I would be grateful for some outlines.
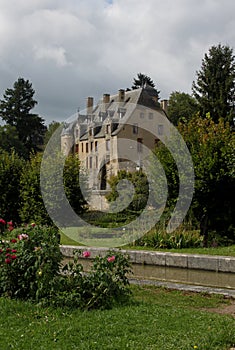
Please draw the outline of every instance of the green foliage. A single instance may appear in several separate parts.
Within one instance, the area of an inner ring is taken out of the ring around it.
[[[5,126],[0,126],[0,149],[4,150],[10,153],[13,151],[24,158],[27,156],[27,150],[25,146],[22,141],[19,140],[19,136],[15,126],[7,125],[3,125]]]
[[[35,155],[31,155],[30,159],[26,162],[25,166],[22,171],[20,182],[20,189],[21,187],[20,196],[21,203],[20,208],[20,217],[22,222],[28,222],[33,221],[40,225],[47,224],[51,225],[53,224],[45,208],[40,188],[40,171],[42,156],[43,155],[39,153]]]
[[[209,53],[204,56],[202,63],[201,70],[197,72],[197,82],[194,81],[192,87],[193,93],[200,106],[200,115],[205,117],[208,112],[210,113],[212,119],[217,123],[221,117],[228,121],[232,122],[232,117],[234,101],[235,83],[235,62],[233,53],[233,49],[228,46],[223,46],[220,44],[217,46],[213,46],[209,49]]]
[[[44,141],[44,145],[46,145],[55,131],[60,127],[61,123],[54,121],[52,121],[49,125],[45,134]]]
[[[81,256],[81,251],[76,252],[73,263],[72,261],[62,267],[62,256],[59,246],[58,232],[53,228],[36,226],[33,224],[29,227],[15,230],[0,239],[0,296],[6,296],[12,298],[36,301],[44,305],[50,305],[84,309],[105,308],[109,308],[118,302],[126,300],[130,293],[129,288],[129,283],[126,275],[131,272],[128,256],[117,252],[109,251],[106,256],[95,258],[90,272],[84,273],[82,264],[78,260],[79,256],[87,259],[90,255],[90,251],[84,251]]]
[[[146,84],[154,88],[155,88],[155,84],[152,79],[148,76],[142,73],[138,73],[137,76],[137,78],[134,78],[132,87],[133,91],[134,89],[143,88],[145,85]],[[157,91],[157,95],[159,95],[160,91]]]
[[[235,240],[234,221],[235,215],[233,202],[235,194],[234,158],[235,140],[235,135],[232,133],[228,123],[221,119],[216,124],[208,114],[206,118],[201,118],[197,115],[187,123],[179,123],[178,128],[188,147],[194,164],[195,180],[195,188],[193,200],[188,214],[186,220],[193,222],[196,228],[200,228],[202,234],[205,238],[205,244],[208,244],[209,233],[214,231],[214,235],[219,234],[225,238],[231,239]],[[179,182],[176,164],[172,156],[163,144],[160,144],[156,151],[157,156],[163,166],[168,182],[168,200],[166,206],[165,214],[169,217],[177,199]]]
[[[19,210],[20,204],[19,200],[20,194],[20,178],[22,170],[25,166],[25,162],[13,151],[10,153],[0,150],[0,188],[1,192],[0,209],[1,216],[6,220],[7,218],[15,222],[19,222]]]
[[[67,264],[63,267],[62,271],[65,275],[58,278],[55,283],[56,287],[55,289],[56,293],[52,297],[52,304],[59,306],[78,307],[82,309],[95,309],[99,308],[106,309],[111,307],[118,302],[127,300],[130,293],[129,282],[126,275],[132,271],[129,263],[128,256],[115,251],[116,252],[110,251],[103,257],[96,256],[89,272],[84,273],[82,264],[78,260],[79,256],[87,257],[91,254],[87,251],[84,251],[82,256],[81,251],[77,251],[75,254],[74,261]]]
[[[123,198],[119,199],[120,205],[123,205],[123,203],[131,201],[131,202],[126,209],[127,212],[138,212],[144,209],[148,200],[149,190],[148,180],[145,174],[141,171],[132,172],[128,172],[125,170],[120,170],[116,176],[113,176],[108,180],[111,190],[106,197],[108,201],[112,203],[112,202],[116,201],[119,196],[119,191],[118,193],[117,187],[120,181],[125,179],[127,181],[122,188],[121,194]],[[129,181],[133,184],[134,188],[134,193],[132,201],[131,200],[130,185]]]
[[[84,173],[83,175],[80,165],[79,157],[75,154],[71,154],[67,156],[64,167],[63,178],[66,196],[71,206],[76,213],[79,214],[83,213],[85,210],[86,203],[83,195],[81,191],[81,185],[83,190],[87,192],[87,188],[86,177]]]
[[[21,187],[21,191],[20,195],[21,199],[20,215],[22,222],[27,222],[34,221],[39,224],[44,224],[53,225],[52,221],[46,210],[41,193],[40,182],[40,177],[42,154],[39,153],[35,155],[32,155],[23,170],[20,183]],[[80,163],[77,157],[73,155],[69,155],[66,159],[64,169],[62,169],[62,179],[64,182],[64,187],[65,193],[70,204],[77,214],[85,211],[85,203],[80,188],[80,180],[79,176],[80,170]],[[58,154],[58,158],[53,160],[52,169],[50,166],[51,159],[48,160],[47,176],[48,182],[48,196],[51,192],[55,194],[59,185],[57,180],[58,176],[53,172],[55,168],[55,164],[58,164],[58,168],[62,167]],[[51,205],[52,209],[59,212],[59,210],[63,205],[63,199],[60,195],[56,204],[52,199]],[[83,180],[84,177],[80,176]]]
[[[13,298],[24,299],[38,300],[49,295],[52,287],[52,281],[59,272],[60,263],[62,258],[59,246],[57,233],[55,229],[36,226],[35,228],[31,226],[26,228],[14,230],[5,238],[0,241],[1,250],[0,251],[0,294]]]
[[[178,230],[173,233],[168,233],[163,229],[156,228],[135,242],[135,245],[138,245],[148,247],[152,247],[158,249],[172,249],[195,248],[203,246],[203,236],[200,235],[199,231],[194,231]]]
[[[4,99],[0,101],[0,115],[7,124],[16,128],[19,138],[19,139],[24,145],[27,150],[27,156],[29,156],[30,152],[38,149],[38,145],[42,144],[43,138],[44,133],[46,128],[43,123],[44,121],[41,117],[35,114],[30,113],[30,110],[36,106],[37,102],[33,97],[35,92],[32,87],[32,84],[27,80],[22,79],[24,78],[19,78],[14,84],[13,89],[7,88],[4,94]]]
[[[175,125],[177,125],[179,121],[187,122],[188,121],[198,112],[199,107],[195,99],[190,95],[186,93],[182,92],[174,91],[176,92],[172,92],[169,99],[169,103],[167,111],[167,117],[168,115],[170,121]]]

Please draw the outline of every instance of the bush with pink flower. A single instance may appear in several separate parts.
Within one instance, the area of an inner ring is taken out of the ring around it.
[[[10,230],[4,237],[0,238],[0,296],[3,296],[39,302],[43,305],[51,305],[84,309],[103,308],[109,308],[115,303],[122,301],[127,300],[130,294],[129,283],[127,276],[131,271],[128,256],[124,255],[119,252],[109,251],[106,256],[102,257],[97,256],[93,259],[93,263],[89,272],[84,272],[80,259],[86,259],[91,258],[91,254],[89,250],[79,251],[75,251],[74,260],[64,265],[62,263],[63,257],[60,251],[58,236],[58,232],[53,227],[44,227],[36,225],[29,225],[24,228]]]

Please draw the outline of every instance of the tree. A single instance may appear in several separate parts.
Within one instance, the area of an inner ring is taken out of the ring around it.
[[[144,74],[140,73],[138,73],[137,76],[137,78],[134,78],[134,79],[132,87],[133,90],[136,89],[146,86],[144,85],[146,84],[154,88],[155,88],[155,85],[152,79],[148,76]],[[159,95],[160,92],[161,91],[157,91]]]
[[[19,78],[14,84],[13,89],[8,88],[3,95],[4,99],[0,101],[0,115],[5,122],[9,125],[15,127],[18,133],[19,139],[24,145],[28,152],[28,157],[32,150],[38,150],[38,145],[43,143],[43,136],[45,131],[44,120],[39,116],[35,114],[30,113],[31,109],[33,109],[38,102],[33,98],[35,92],[32,87],[32,84],[27,80],[22,79],[24,78]]]
[[[49,125],[45,134],[44,141],[44,145],[46,145],[50,139],[53,134],[61,124],[61,123],[54,121],[52,121]]]
[[[196,72],[197,78],[197,82],[194,81],[192,87],[193,94],[200,106],[200,115],[205,117],[207,113],[210,113],[211,118],[217,123],[220,117],[221,117],[228,121],[232,122],[232,117],[234,104],[235,82],[235,58],[233,54],[233,49],[228,46],[222,46],[220,44],[217,46],[213,46],[209,49],[209,53],[204,56],[202,63],[201,70]]]
[[[186,122],[190,120],[198,111],[199,107],[197,101],[190,95],[186,93],[176,91],[171,93],[169,100],[169,104],[167,112],[169,119],[174,125],[177,125],[179,121],[183,121]]]
[[[145,174],[141,171],[132,172],[128,172],[125,170],[120,170],[116,176],[112,176],[108,181],[111,189],[110,193],[105,197],[111,203],[116,200],[119,196],[117,189],[118,184],[121,180],[125,180],[129,181],[133,184],[135,192],[134,191],[133,199],[126,209],[128,213],[128,211],[138,212],[144,209],[148,200],[149,190],[148,180]],[[123,183],[122,194],[123,198],[119,200],[121,207],[125,201],[128,204],[132,197],[130,189],[130,185],[127,183]],[[115,206],[116,208],[116,203]]]
[[[235,212],[233,203],[235,194],[234,147],[235,149],[235,134],[231,134],[229,125],[221,119],[216,124],[208,114],[206,118],[195,117],[187,124],[180,124],[179,129],[187,144],[193,160],[195,175],[195,193],[193,201],[193,207],[194,213],[200,223],[201,232],[205,238],[207,243],[208,233],[213,231],[218,233],[222,236],[226,236],[235,239]]]
[[[0,149],[4,150],[10,153],[11,153],[12,150],[20,156],[24,158],[27,156],[27,150],[24,145],[19,139],[18,133],[15,127],[10,125],[3,125],[5,126],[0,126]]]
[[[194,164],[195,180],[195,184],[194,195],[188,215],[204,237],[204,243],[207,244],[209,235],[215,235],[215,234],[235,240],[235,209],[233,204],[235,193],[235,156],[234,152],[235,146],[235,134],[231,132],[228,122],[226,124],[222,118],[219,123],[215,123],[208,114],[205,119],[197,115],[187,123],[179,123],[178,128],[188,147]],[[168,149],[162,144],[156,148],[155,152],[163,167],[167,178],[168,186],[168,200],[166,204],[166,211],[172,211],[178,196],[179,179],[176,164]]]
[[[0,208],[0,213],[1,217],[8,221],[19,222],[19,211],[21,204],[19,200],[20,194],[20,179],[23,167],[25,166],[25,161],[23,160],[13,151],[9,153],[3,150],[0,150],[0,189],[1,193]]]
[[[32,155],[23,170],[21,178],[21,207],[20,214],[22,222],[27,222],[34,221],[38,224],[46,224],[50,225],[53,224],[52,220],[48,214],[44,204],[44,202],[41,191],[40,174],[41,170],[42,154],[39,153],[35,155]],[[82,195],[80,187],[81,183],[79,175],[80,171],[80,163],[78,159],[75,155],[69,155],[66,159],[63,171],[63,181],[65,193],[70,205],[77,214],[82,214],[85,210],[85,201]],[[47,178],[47,182],[48,196],[58,192],[58,183],[59,181],[55,172],[61,165],[60,159],[58,154],[58,158],[54,157],[48,159],[47,170],[46,174],[44,169],[44,174]],[[52,199],[51,206],[55,212],[63,212],[63,199],[60,192],[60,196]]]

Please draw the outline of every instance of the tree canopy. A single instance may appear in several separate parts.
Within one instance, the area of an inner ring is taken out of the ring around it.
[[[134,78],[132,88],[133,90],[136,89],[146,86],[144,85],[146,84],[154,88],[155,88],[155,84],[152,79],[148,76],[142,73],[138,73],[137,76],[137,78]],[[160,91],[157,91],[159,96],[160,92]]]
[[[177,125],[179,121],[183,121],[186,122],[188,121],[198,112],[199,106],[196,100],[190,95],[186,93],[182,92],[174,91],[176,92],[172,92],[169,99],[169,103],[167,113],[168,116],[170,121],[175,125]]]
[[[27,157],[32,150],[36,151],[39,145],[43,143],[43,136],[45,132],[46,128],[44,125],[44,120],[39,116],[30,112],[34,108],[37,103],[33,96],[35,92],[32,85],[29,81],[22,78],[19,78],[14,84],[13,88],[7,88],[3,96],[3,100],[0,101],[0,115],[3,120],[9,125],[15,128],[18,134],[19,141],[23,143],[26,148],[28,152]]]
[[[201,70],[196,72],[197,80],[193,82],[192,87],[193,94],[200,106],[200,115],[204,117],[209,112],[213,121],[217,122],[221,117],[232,122],[232,117],[234,105],[235,81],[235,58],[233,54],[233,49],[228,46],[223,46],[220,44],[217,46],[212,46],[209,50],[209,54],[206,53],[202,61]]]

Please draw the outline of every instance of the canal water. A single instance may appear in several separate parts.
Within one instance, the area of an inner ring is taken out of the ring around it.
[[[150,265],[132,264],[132,268],[133,274],[129,277],[141,280],[162,281],[166,282],[183,283],[193,285],[198,285],[202,286],[222,288],[235,289],[235,273],[228,273],[209,271],[202,270],[181,268],[173,267],[166,267],[162,266]],[[84,271],[89,271],[90,267],[93,261],[89,259],[80,259],[79,261],[84,267]],[[65,259],[64,262],[65,262],[71,259]]]

